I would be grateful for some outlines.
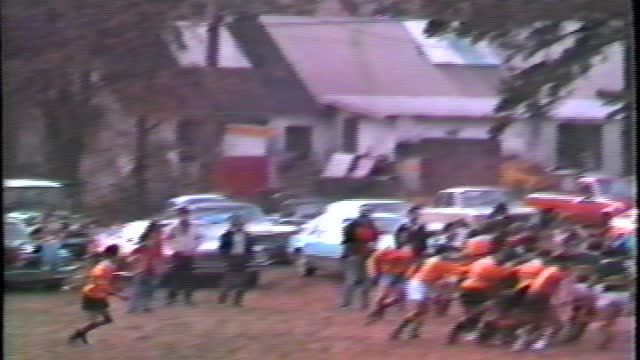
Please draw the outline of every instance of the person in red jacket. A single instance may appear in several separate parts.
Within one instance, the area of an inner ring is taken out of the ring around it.
[[[366,268],[366,264],[369,257],[375,250],[375,246],[380,234],[375,224],[371,218],[371,209],[363,206],[358,217],[344,227],[343,234],[343,242],[344,275],[345,281],[344,290],[340,307],[347,310],[352,304],[356,291],[361,292],[361,307],[364,309],[368,308],[369,302],[369,293],[371,286],[371,282],[367,275]]]

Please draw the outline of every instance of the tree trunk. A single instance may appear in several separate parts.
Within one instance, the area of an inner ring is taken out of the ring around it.
[[[134,184],[136,215],[141,216],[145,216],[148,210],[147,203],[147,198],[148,186],[146,177],[147,161],[147,147],[150,129],[147,119],[144,115],[136,117],[135,132],[135,163],[132,173],[134,180]]]

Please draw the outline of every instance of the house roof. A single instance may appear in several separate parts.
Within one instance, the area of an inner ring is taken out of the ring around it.
[[[420,50],[402,21],[386,19],[322,18],[270,15],[259,17],[270,35],[313,95],[318,101],[327,96],[345,95],[376,96],[449,96],[466,97],[495,96],[501,73],[496,66],[480,66],[434,65]]]
[[[389,116],[453,117],[465,118],[494,117],[493,109],[499,100],[497,97],[469,97],[421,96],[410,97],[406,96],[359,96],[339,95],[337,96],[324,96],[321,101],[324,105],[332,105],[346,110],[350,112],[377,118],[383,118]],[[569,118],[600,119],[613,109],[594,99],[567,99],[559,104],[552,114],[557,118]]]
[[[423,41],[420,30],[428,20],[367,19],[357,18],[328,18],[268,15],[259,17],[261,22],[317,102],[324,105],[333,105],[349,111],[375,117],[395,116],[494,117],[493,109],[499,98],[497,90],[504,71],[492,61],[483,60],[468,51],[472,48],[460,49],[461,41],[453,41],[448,50],[444,41]],[[619,88],[619,57],[613,52],[610,60],[596,66],[588,75],[576,82],[573,97],[561,103],[553,113],[557,118],[586,119],[602,119],[612,109],[603,105],[594,95],[595,90],[605,88]],[[483,45],[477,52],[486,54],[487,46]]]

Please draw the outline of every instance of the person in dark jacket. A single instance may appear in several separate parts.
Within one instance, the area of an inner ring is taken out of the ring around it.
[[[255,245],[255,239],[245,231],[243,219],[239,216],[233,216],[230,227],[226,232],[221,235],[221,240],[219,250],[225,259],[226,271],[223,281],[220,295],[218,301],[221,304],[226,303],[229,295],[233,295],[232,301],[234,306],[242,306],[244,296],[249,286],[249,276],[248,267],[254,256],[253,249]]]
[[[358,217],[346,225],[343,231],[343,241],[344,277],[345,281],[342,299],[341,308],[347,309],[351,306],[356,291],[361,291],[361,307],[364,309],[368,308],[369,302],[369,292],[371,288],[371,282],[367,275],[366,268],[366,264],[369,257],[373,252],[380,233],[370,216],[372,212],[368,207],[363,206]]]
[[[428,231],[426,225],[419,222],[421,206],[415,206],[408,210],[407,215],[409,219],[406,223],[402,224],[396,231],[395,236],[395,244],[398,249],[406,244],[410,244],[414,250],[421,255],[423,254],[427,247],[427,240],[436,234],[436,232]]]

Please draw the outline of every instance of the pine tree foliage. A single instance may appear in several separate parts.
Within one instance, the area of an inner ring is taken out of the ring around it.
[[[424,31],[427,36],[452,34],[469,39],[473,42],[488,41],[498,45],[504,52],[508,61],[516,65],[511,68],[511,74],[503,81],[500,91],[501,99],[494,111],[503,114],[523,113],[532,117],[545,116],[556,104],[570,93],[572,84],[591,70],[612,47],[619,47],[630,69],[633,35],[631,2],[627,0],[598,1],[594,0],[538,1],[519,0],[423,0],[421,15],[433,19]],[[629,70],[625,75],[626,86],[618,92],[599,94],[607,103],[618,107],[608,115],[614,118],[630,119],[634,100],[631,83],[633,76]]]

